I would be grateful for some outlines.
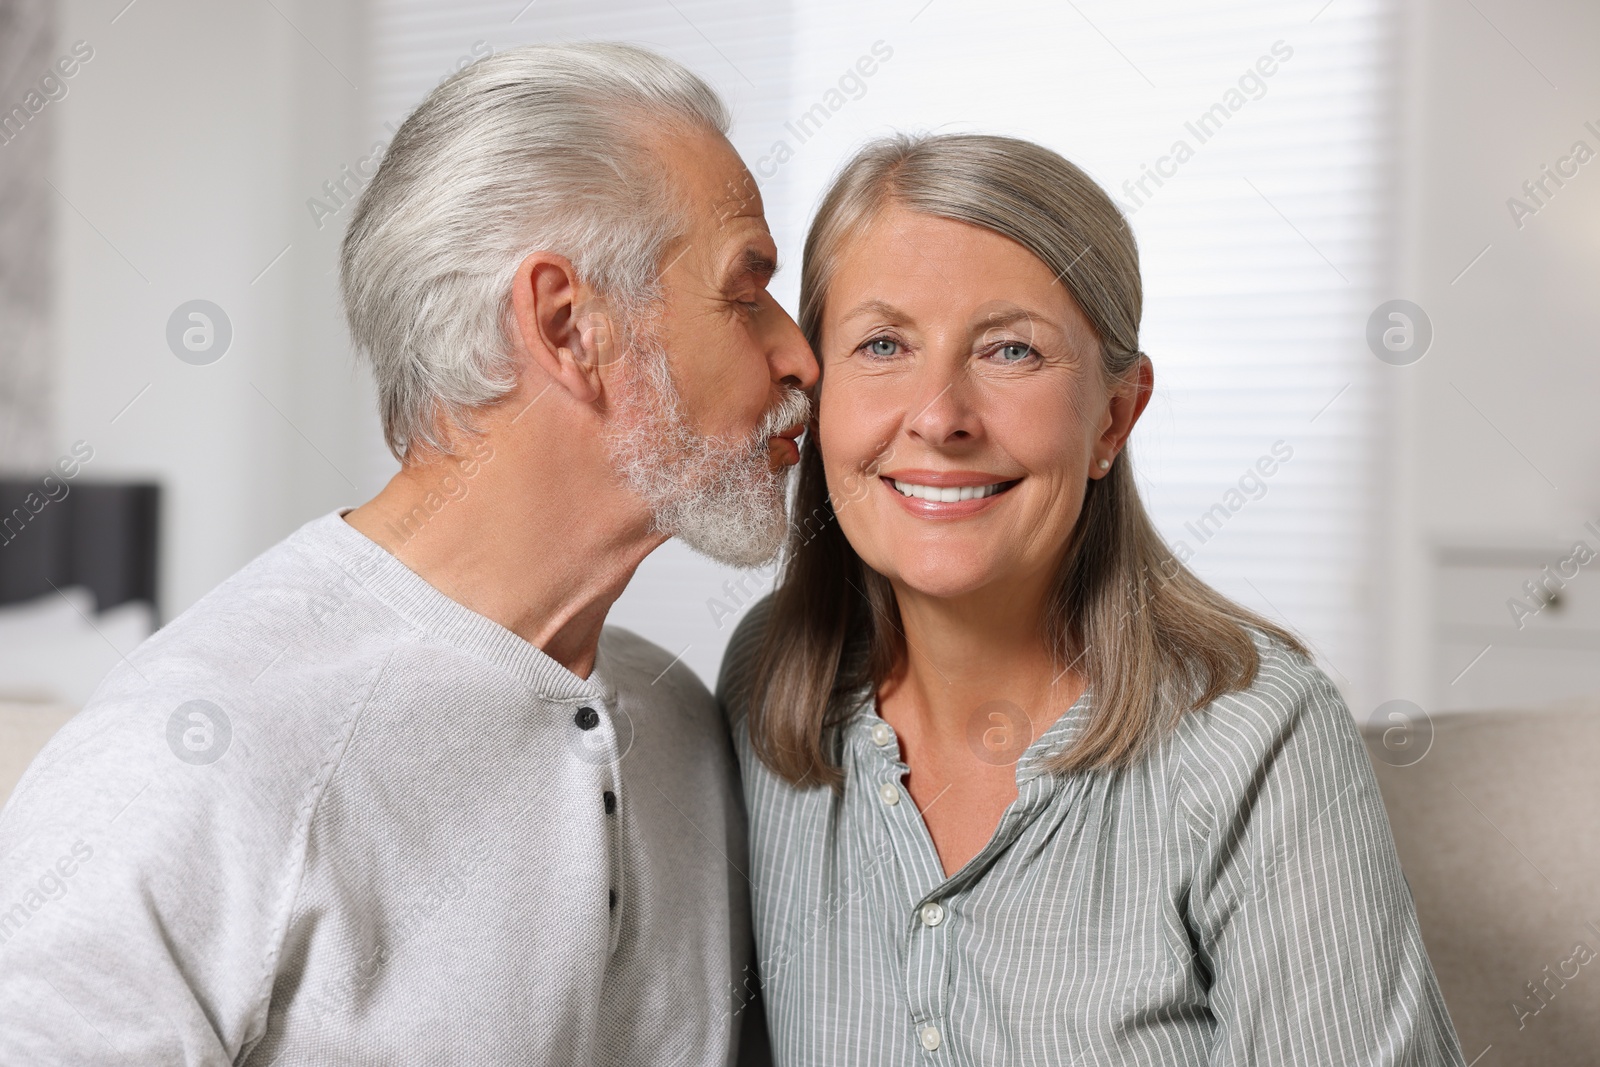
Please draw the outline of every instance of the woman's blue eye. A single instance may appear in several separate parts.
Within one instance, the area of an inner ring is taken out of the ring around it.
[[[885,357],[894,355],[898,348],[897,342],[886,338],[878,338],[868,342],[866,347],[870,354],[877,356]]]
[[[1025,359],[1032,354],[1032,350],[1029,346],[1019,343],[1002,345],[998,350],[998,354],[1004,362],[1017,362]]]

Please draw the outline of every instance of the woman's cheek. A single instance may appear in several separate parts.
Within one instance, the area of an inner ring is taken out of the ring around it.
[[[859,484],[859,480],[848,467],[830,465],[825,460],[826,484],[829,501],[836,511],[859,501],[864,495]]]
[[[868,566],[881,571],[886,563],[881,554],[877,533],[879,525],[877,511],[869,497],[870,483],[863,482],[860,495],[852,498],[839,498],[835,504],[835,516],[839,529],[856,553]]]
[[[893,463],[895,419],[885,417],[885,412],[893,409],[879,400],[869,400],[863,383],[852,383],[857,388],[841,387],[843,383],[836,376],[832,393],[825,387],[819,399],[818,443],[827,477],[829,492],[837,506],[850,506],[866,501],[875,490],[880,474]]]
[[[839,428],[849,426],[849,414],[842,415],[837,411],[838,400],[825,390],[819,395],[818,445],[822,458],[830,497],[836,502],[855,503],[865,496],[864,480],[851,462],[853,455],[848,439],[842,440]]]

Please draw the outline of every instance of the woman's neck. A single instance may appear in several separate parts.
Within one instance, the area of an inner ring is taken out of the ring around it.
[[[1027,715],[1035,738],[1081,694],[1085,681],[1077,671],[1064,671],[1046,638],[1045,615],[1050,594],[1049,583],[1031,579],[1015,586],[994,586],[958,597],[931,597],[897,585],[895,589],[906,649],[900,667],[881,692],[899,716],[914,718],[916,732],[935,747],[965,743],[974,717],[982,706],[999,700],[1015,705]]]
[[[896,587],[906,648],[897,673],[879,690],[878,711],[896,730],[901,756],[910,771],[903,782],[924,821],[947,876],[970,861],[992,837],[998,823],[1018,795],[1015,765],[1024,752],[1080,695],[1086,682],[1078,673],[1061,670],[1047,643],[1044,622],[1050,582],[1036,580],[1003,589],[990,589],[956,598],[934,598]]]

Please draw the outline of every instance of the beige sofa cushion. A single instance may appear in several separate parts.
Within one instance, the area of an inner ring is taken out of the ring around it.
[[[0,806],[4,803],[36,754],[61,726],[76,713],[77,709],[58,704],[0,701]]]
[[[1600,818],[1600,705],[1554,711],[1453,713],[1433,716],[1431,747],[1413,764],[1418,749],[1386,747],[1379,725],[1365,728],[1402,864],[1416,902],[1424,938],[1469,1064],[1492,1045],[1479,1067],[1600,1063]],[[1418,730],[1408,744],[1424,740]]]

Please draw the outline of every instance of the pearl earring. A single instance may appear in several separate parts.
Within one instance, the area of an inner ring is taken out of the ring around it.
[[[1106,459],[1100,459],[1098,463],[1099,468],[1102,472],[1110,468],[1110,461]]]

